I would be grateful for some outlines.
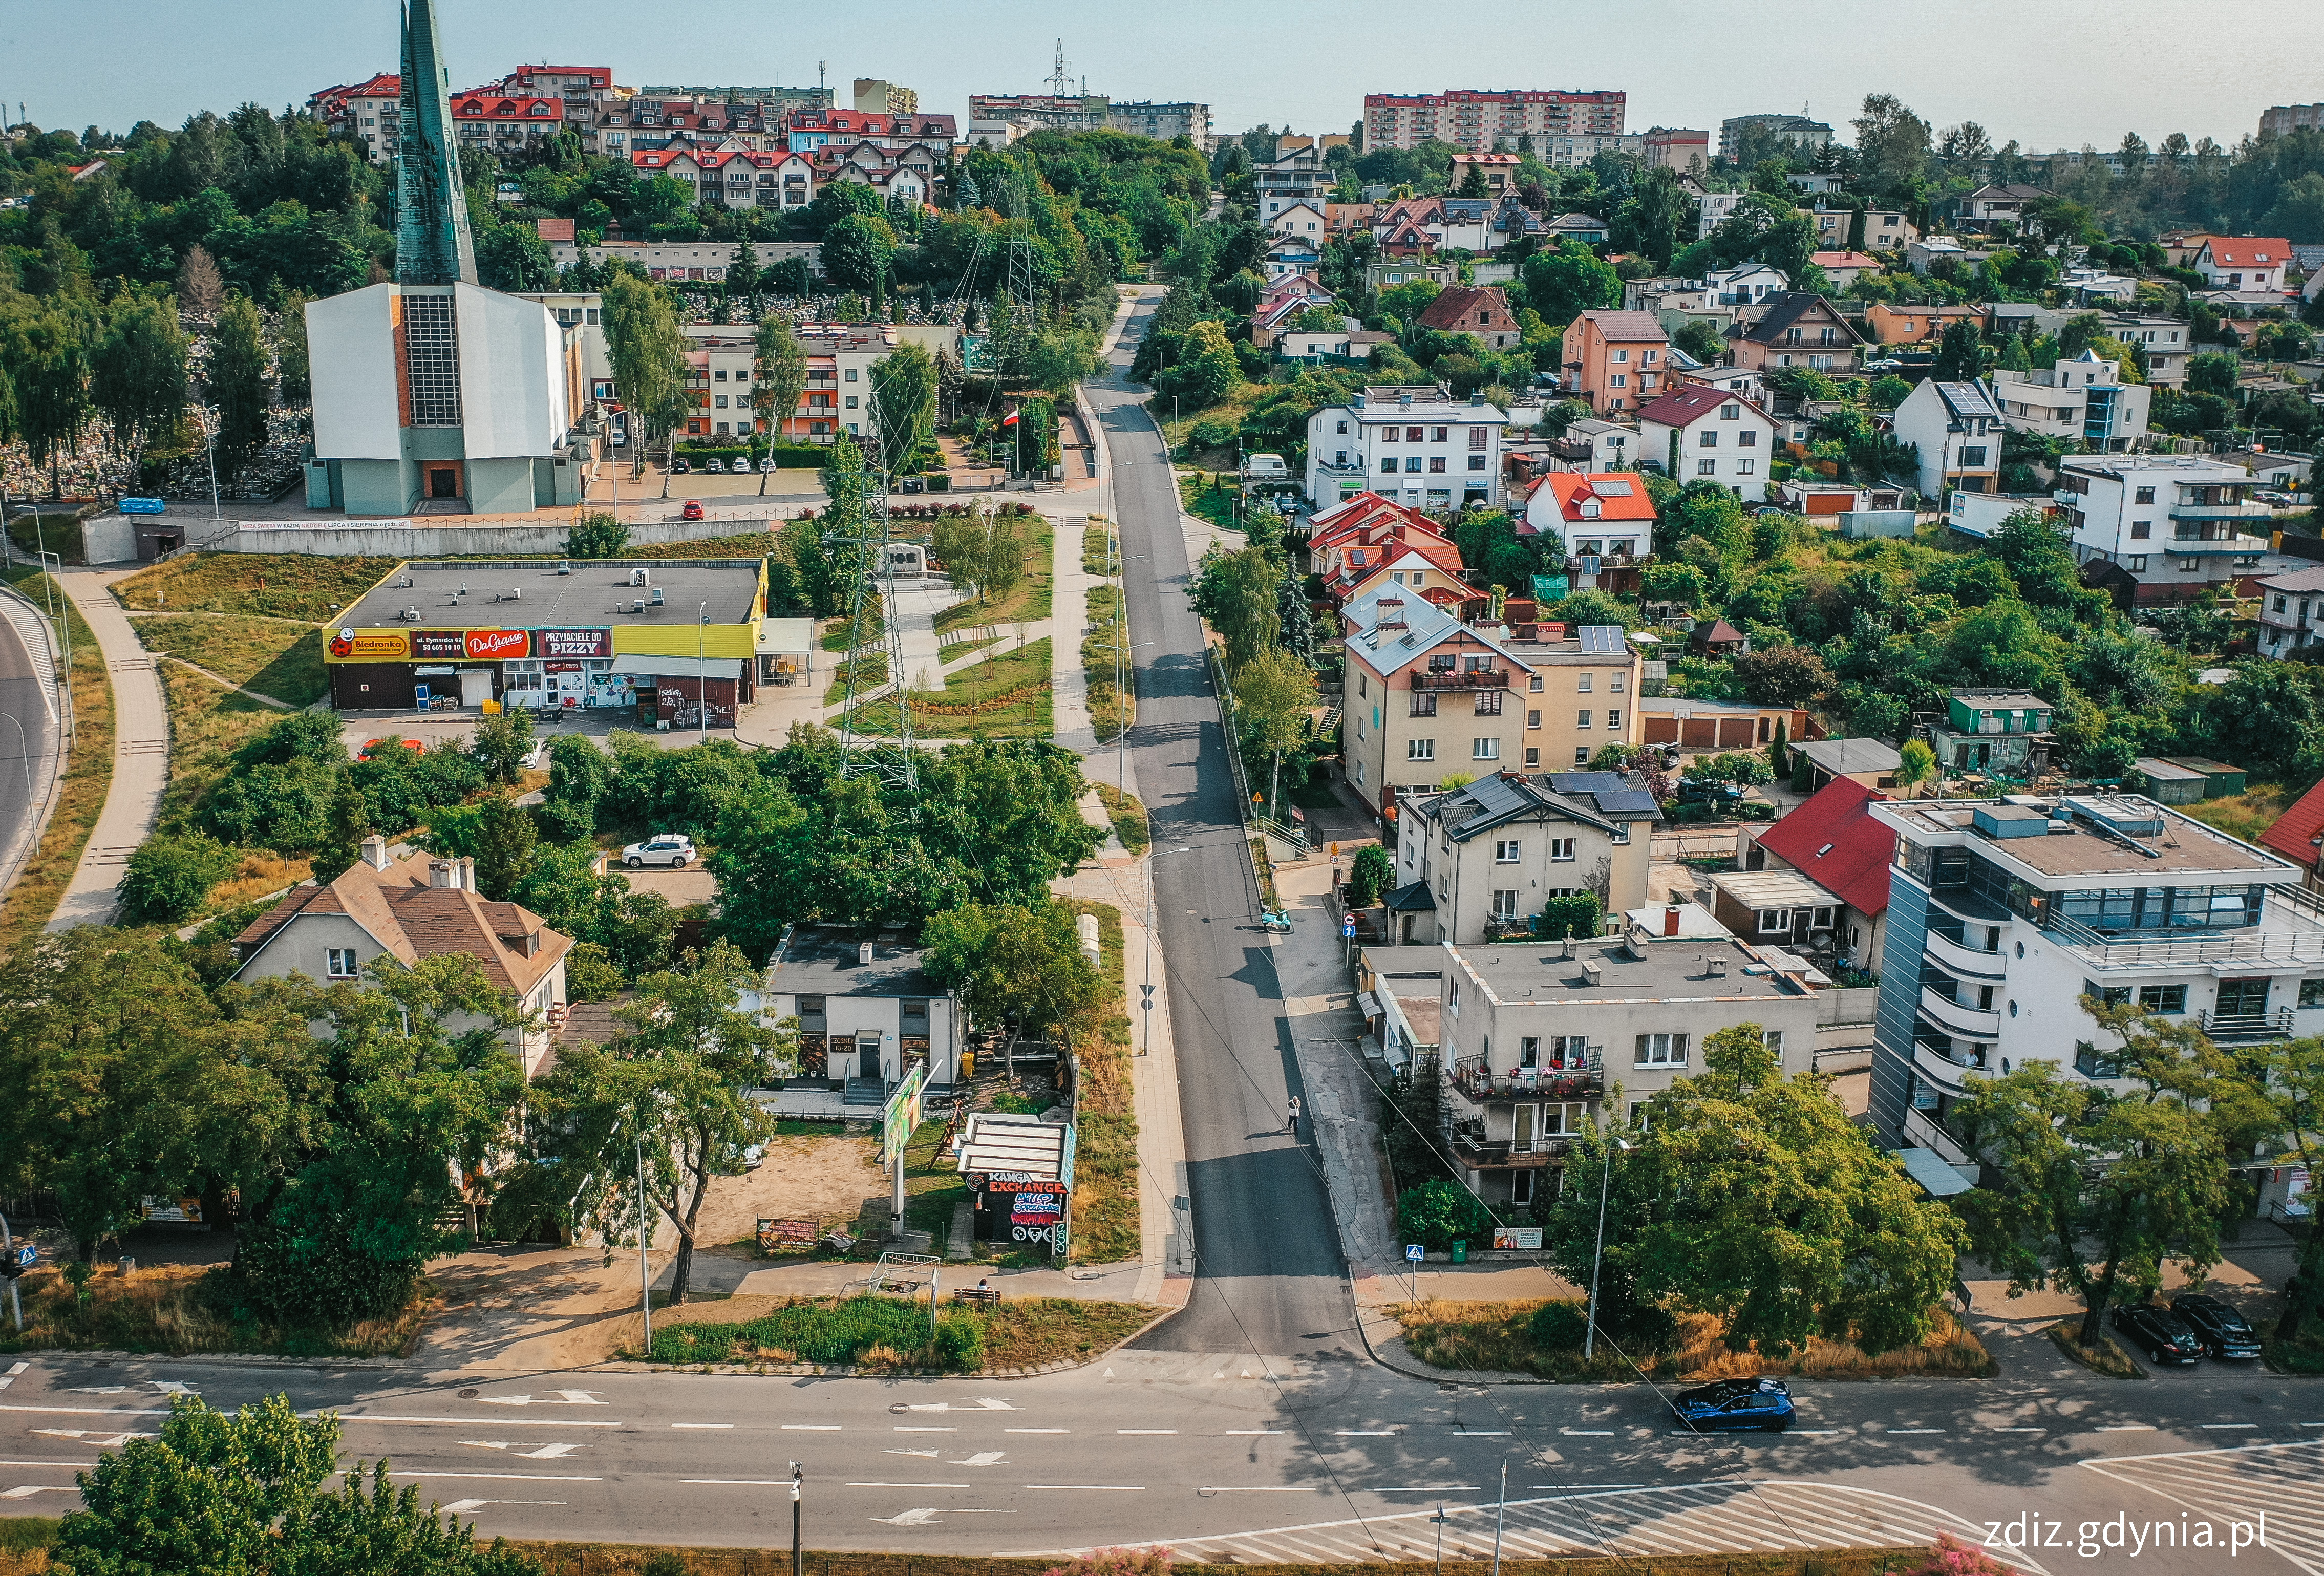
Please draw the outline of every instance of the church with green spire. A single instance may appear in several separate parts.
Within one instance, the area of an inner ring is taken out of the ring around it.
[[[308,505],[356,516],[522,513],[579,502],[589,440],[575,429],[586,393],[578,335],[540,301],[480,287],[433,0],[406,0],[401,10],[401,108],[397,171],[396,254],[392,281],[311,302],[306,308],[313,386],[314,453],[305,470]]]

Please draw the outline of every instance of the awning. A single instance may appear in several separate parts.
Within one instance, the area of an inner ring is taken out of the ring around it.
[[[1384,899],[1384,906],[1391,911],[1408,912],[1433,912],[1436,907],[1433,894],[1425,880],[1411,882],[1388,893]]]
[[[1969,1191],[1975,1186],[1975,1182],[1932,1150],[1917,1147],[1891,1151],[1916,1183],[1933,1198],[1943,1199]]]
[[[1379,1000],[1371,991],[1366,991],[1359,993],[1356,998],[1356,1006],[1360,1015],[1368,1020],[1380,1016],[1381,1010]]]
[[[769,617],[761,622],[756,650],[761,656],[800,655],[813,651],[815,620],[808,618],[779,618]]]
[[[1040,1180],[1059,1180],[1065,1166],[1068,1129],[1065,1125],[1045,1122],[1036,1117],[1009,1113],[980,1112],[969,1115],[956,1140],[957,1172],[1015,1173]]]
[[[699,677],[739,682],[742,665],[741,659],[712,659],[705,660],[691,658],[643,655],[623,655],[613,658],[611,670],[613,674],[675,677]]]

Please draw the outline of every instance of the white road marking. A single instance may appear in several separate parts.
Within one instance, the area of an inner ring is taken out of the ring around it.
[[[869,1518],[876,1523],[901,1526],[925,1525],[939,1512],[932,1507],[905,1510],[894,1516],[886,1518]]]
[[[918,1450],[890,1449],[882,1452],[924,1459],[937,1459],[940,1455],[940,1451],[935,1450],[921,1451]]]
[[[488,1505],[515,1505],[557,1507],[563,1507],[567,1502],[508,1500],[476,1498],[464,1498],[441,1507],[444,1512],[456,1515],[471,1513]]]
[[[156,1380],[152,1381],[160,1392],[169,1395],[189,1395],[198,1394],[194,1387],[185,1382],[171,1380]]]
[[[1905,1429],[1891,1428],[1885,1431],[1890,1434],[1941,1434],[1948,1431],[1941,1428],[1909,1428]]]
[[[1223,1431],[1225,1436],[1232,1437],[1239,1436],[1278,1435],[1285,1431],[1271,1429],[1258,1429],[1256,1430],[1234,1430]]]
[[[1580,1430],[1570,1428],[1560,1428],[1561,1434],[1574,1436],[1611,1436],[1614,1431],[1610,1430]]]
[[[2015,1433],[2039,1433],[2047,1432],[2045,1428],[2032,1426],[2015,1426],[2011,1427],[1994,1427],[1990,1432]]]
[[[71,1393],[99,1395],[111,1395],[124,1393],[128,1387],[123,1386],[75,1387]]]
[[[1480,1491],[1479,1485],[1448,1485],[1444,1486],[1423,1486],[1403,1487],[1372,1486],[1369,1491],[1382,1493],[1462,1493]]]
[[[59,1467],[77,1470],[95,1465],[88,1461],[66,1461],[16,1460],[13,1461],[0,1461],[0,1466],[23,1467]]]
[[[1322,1487],[1312,1488],[1268,1486],[1264,1487],[1204,1487],[1197,1489],[1200,1494],[1213,1494],[1226,1492],[1329,1492],[1328,1488]]]
[[[1116,1430],[1117,1435],[1175,1435],[1179,1431],[1157,1429],[1149,1430]]]
[[[559,1442],[540,1444],[538,1448],[517,1452],[525,1459],[542,1460],[559,1459],[580,1448],[587,1448],[583,1444]],[[496,1450],[510,1450],[514,1448],[513,1442],[461,1441],[461,1444]]]
[[[1392,1430],[1363,1431],[1344,1430],[1335,1431],[1333,1435],[1342,1437],[1392,1437],[1397,1431]]]
[[[0,1493],[0,1498],[14,1499],[28,1498],[42,1492],[78,1492],[75,1486],[48,1486],[26,1485],[13,1488]]]
[[[86,1440],[95,1448],[115,1448],[132,1439],[158,1437],[156,1434],[139,1433],[110,1433],[76,1429],[39,1429],[32,1432],[37,1435],[75,1440]],[[92,1432],[101,1437],[91,1438]]]
[[[2106,1425],[2096,1428],[2092,1432],[2155,1432],[2155,1425],[2143,1424],[2131,1424],[2129,1425]]]
[[[391,1415],[340,1414],[341,1423],[373,1423],[437,1425],[440,1424],[468,1425],[488,1424],[497,1426],[504,1424],[505,1419]],[[566,1428],[619,1429],[625,1425],[619,1422],[571,1420],[555,1426]],[[166,1415],[166,1413],[125,1414],[122,1415]]]
[[[845,1486],[852,1488],[968,1488],[972,1485],[964,1484],[944,1483],[864,1482],[851,1482]]]
[[[1509,1431],[1485,1431],[1463,1429],[1454,1429],[1455,1437],[1508,1437]],[[1583,1431],[1587,1432],[1601,1432],[1600,1431]]]
[[[790,1480],[787,1479],[771,1480],[689,1479],[680,1479],[681,1484],[699,1486],[788,1486]]]
[[[2258,1424],[2245,1423],[2243,1424],[2218,1424],[2201,1425],[2206,1431],[2241,1430],[2255,1429]]]
[[[1840,1431],[1834,1429],[1794,1429],[1786,1432],[1805,1435],[1829,1435],[1835,1434]]]
[[[0,1406],[0,1412],[91,1416],[168,1416],[167,1409],[115,1408],[6,1405]]]
[[[674,1423],[669,1426],[675,1430],[729,1430],[734,1427],[733,1424],[722,1423]],[[836,1425],[783,1425],[787,1427],[814,1426],[825,1427],[836,1427]]]
[[[532,1474],[484,1474],[406,1471],[391,1469],[391,1476],[400,1478],[487,1480],[563,1481],[595,1482],[604,1480],[598,1477],[554,1476]]]
[[[28,1370],[30,1366],[29,1361],[20,1361],[12,1365],[6,1371],[6,1377],[13,1378]]]
[[[952,1463],[956,1466],[984,1467],[1004,1464],[1004,1452],[982,1452],[959,1461]]]
[[[576,1389],[560,1389],[555,1393],[561,1399],[570,1404],[600,1405],[608,1404],[596,1398],[595,1392]]]

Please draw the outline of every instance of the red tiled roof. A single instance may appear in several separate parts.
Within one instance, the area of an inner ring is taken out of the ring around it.
[[[1770,827],[1759,841],[1764,848],[1860,912],[1875,917],[1884,912],[1889,901],[1889,869],[1895,847],[1895,834],[1869,814],[1868,805],[1890,797],[1846,778],[1837,778]]]
[[[1618,343],[1667,343],[1667,336],[1658,318],[1651,312],[1606,309],[1591,309],[1581,312],[1575,320],[1591,322],[1604,340]]]
[[[2292,806],[2257,838],[2260,843],[2306,868],[2316,869],[2319,862],[2319,835],[2324,834],[2324,782],[2318,783],[2293,803]]]
[[[2236,267],[2265,266],[2282,266],[2291,261],[2290,242],[2282,238],[2256,237],[2229,237],[2214,235],[2208,240],[2207,247],[2216,265]]]
[[[530,96],[512,97],[472,94],[459,97],[450,106],[455,120],[545,120],[562,119],[562,99]]]
[[[1640,423],[1650,421],[1671,427],[1684,427],[1724,403],[1740,403],[1764,417],[1766,413],[1735,392],[1692,382],[1675,384],[1637,411]]]
[[[1544,476],[1541,484],[1550,488],[1563,515],[1568,522],[1581,522],[1580,505],[1585,499],[1594,499],[1601,505],[1597,521],[1654,521],[1657,517],[1643,476],[1636,473],[1597,473],[1552,472]],[[1627,495],[1600,492],[1595,484],[1608,481],[1626,482],[1630,485]]]
[[[1425,309],[1418,320],[1421,327],[1450,332],[1480,327],[1514,331],[1517,327],[1504,292],[1498,287],[1452,286],[1445,289]]]
[[[542,217],[536,220],[537,235],[541,241],[550,243],[572,243],[576,238],[576,220],[569,218]]]
[[[1821,269],[1877,269],[1882,266],[1878,260],[1860,252],[1843,251],[1820,251],[1811,253],[1810,262]]]

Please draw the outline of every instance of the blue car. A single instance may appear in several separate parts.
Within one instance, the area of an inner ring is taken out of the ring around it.
[[[1794,1421],[1794,1408],[1786,1383],[1779,1379],[1762,1378],[1725,1380],[1680,1392],[1672,1401],[1674,1415],[1681,1424],[1697,1433],[1745,1431],[1784,1432]]]

